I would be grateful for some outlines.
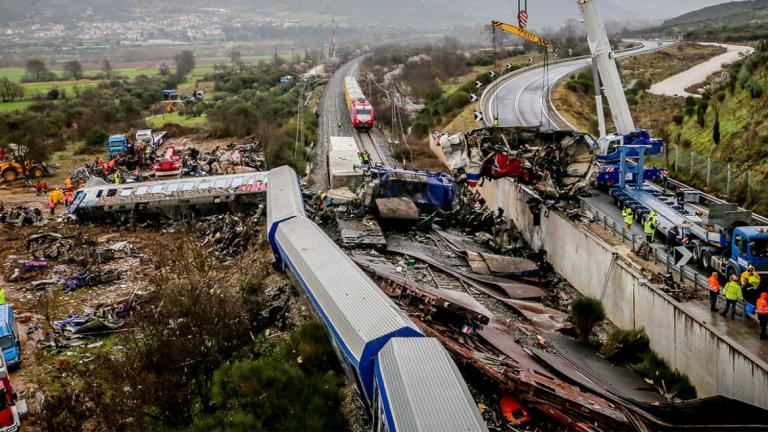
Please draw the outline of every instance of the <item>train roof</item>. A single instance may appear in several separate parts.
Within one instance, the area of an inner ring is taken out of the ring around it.
[[[342,250],[313,222],[303,217],[297,217],[278,224],[276,235],[277,243],[291,268],[330,330],[341,344],[346,356],[360,368],[361,363],[370,362],[389,336],[422,336],[420,330]]]
[[[258,193],[264,193],[266,189],[267,172],[253,172],[247,173],[214,176],[196,177],[190,177],[143,182],[135,182],[120,184],[108,184],[79,188],[75,208],[83,208],[145,203],[158,203],[168,201],[178,201],[184,199]]]
[[[377,378],[390,430],[405,431],[488,431],[486,426],[459,370],[445,349],[435,338],[393,338],[380,352],[377,359]]]
[[[269,240],[273,241],[276,224],[292,217],[305,215],[303,200],[296,172],[288,166],[281,166],[270,171],[267,180],[268,184],[267,197],[267,226]]]

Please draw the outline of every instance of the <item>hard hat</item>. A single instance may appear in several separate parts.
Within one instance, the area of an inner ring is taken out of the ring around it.
[[[655,216],[656,215],[655,211],[651,211],[650,214],[651,216]]]
[[[751,265],[749,265],[747,269],[748,270],[752,271],[755,270],[753,266]]]

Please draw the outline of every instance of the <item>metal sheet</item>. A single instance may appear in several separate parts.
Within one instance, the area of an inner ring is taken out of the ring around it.
[[[380,216],[384,219],[413,220],[419,220],[419,210],[418,208],[412,199],[405,197],[399,197],[397,198],[379,198],[375,200],[376,206]]]
[[[407,255],[425,262],[441,270],[467,282],[484,290],[489,286],[501,291],[508,299],[526,299],[542,297],[548,294],[538,287],[491,275],[484,275],[471,272],[449,263],[443,258],[447,253],[439,249],[400,239],[388,239],[387,251]]]
[[[503,256],[487,253],[480,253],[480,254],[487,264],[491,272],[499,274],[508,274],[530,272],[538,270],[538,266],[532,261],[527,259],[507,256]]]
[[[386,241],[381,228],[376,220],[372,218],[357,219],[353,220],[348,220],[337,217],[337,222],[342,242],[345,246],[367,246],[377,248],[386,246]]]

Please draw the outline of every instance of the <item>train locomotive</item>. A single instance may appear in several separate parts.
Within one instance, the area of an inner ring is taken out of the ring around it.
[[[349,112],[352,125],[355,129],[366,131],[372,129],[374,122],[374,111],[372,106],[363,93],[355,77],[347,76],[344,82],[344,94],[347,107]]]
[[[337,355],[349,380],[355,384],[359,396],[372,418],[372,426],[375,431],[482,431],[488,430],[461,374],[445,348],[436,339],[426,337],[415,324],[316,224],[306,217],[296,172],[284,165],[269,172],[267,192],[267,231],[278,268],[288,272],[295,284],[302,288],[315,314],[325,326]]]

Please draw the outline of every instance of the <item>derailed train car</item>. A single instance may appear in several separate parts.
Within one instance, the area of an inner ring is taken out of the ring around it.
[[[286,166],[270,171],[267,198],[267,230],[278,267],[289,272],[295,283],[303,289],[315,312],[328,330],[333,345],[347,375],[357,388],[361,399],[372,415],[375,431],[483,431],[487,429],[461,375],[445,350],[436,340],[427,337],[320,228],[305,216],[295,172]]]
[[[215,176],[173,179],[157,181],[116,184],[106,184],[84,187],[76,191],[73,203],[67,210],[82,220],[113,218],[118,218],[128,215],[147,218],[156,216],[160,214],[172,217],[186,213],[201,215],[217,212],[223,209],[244,210],[265,204],[267,185],[267,172],[262,172]]]

